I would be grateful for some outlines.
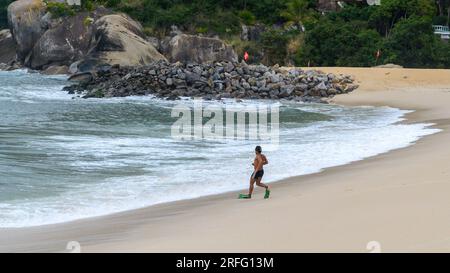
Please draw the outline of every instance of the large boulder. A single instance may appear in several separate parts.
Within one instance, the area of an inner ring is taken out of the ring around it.
[[[82,12],[72,16],[51,20],[45,20],[46,24],[49,25],[49,29],[42,35],[33,48],[28,65],[34,69],[42,69],[49,65],[69,65],[74,62],[83,58],[89,52],[91,39],[94,35],[94,28],[92,22],[109,12],[105,9],[100,8],[92,12]],[[43,16],[48,18],[48,15]]]
[[[1,30],[0,33],[0,63],[9,64],[11,63],[15,60],[16,56],[16,48],[15,43],[9,30]]]
[[[152,44],[146,40],[144,33],[140,24],[124,14],[114,14],[104,16],[95,22],[94,28],[95,34],[91,43],[93,46],[86,58],[86,61],[92,63],[94,59],[99,65],[104,64],[126,66],[144,65],[162,60],[166,61],[166,59],[162,54],[158,52]],[[82,66],[83,62],[77,65]]]
[[[165,51],[166,55],[171,62],[180,62],[187,63],[191,62],[200,63],[209,63],[223,61],[238,62],[238,57],[232,47],[221,40],[220,39],[203,37],[184,34],[179,34],[171,39]]]
[[[166,60],[164,56],[159,53],[151,43],[147,41],[140,24],[124,14],[111,14],[110,10],[103,8],[99,8],[91,12],[78,12],[73,16],[53,18],[51,14],[47,12],[45,1],[39,0],[19,0],[12,3],[8,8],[8,19],[12,33],[12,38],[16,45],[18,61],[32,68],[45,70],[49,73],[56,71],[65,71],[67,67],[71,66],[71,71],[79,72],[78,66],[85,68],[89,67],[94,69],[106,65],[117,65],[127,66],[144,65],[155,61]],[[48,2],[65,2],[62,0],[48,0]]]
[[[8,8],[8,21],[12,34],[17,45],[17,54],[19,61],[25,61],[25,60],[38,40],[45,31],[45,29],[41,23],[41,17],[45,14],[46,8],[43,0],[19,0],[10,4]]]

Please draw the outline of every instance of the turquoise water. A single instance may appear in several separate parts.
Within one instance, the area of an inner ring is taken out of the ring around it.
[[[184,199],[246,188],[251,171],[254,146],[261,143],[254,140],[196,140],[184,141],[171,138],[171,127],[177,119],[170,116],[173,106],[180,103],[190,108],[192,101],[169,102],[147,97],[139,97],[83,100],[60,90],[67,83],[64,77],[52,77],[17,71],[12,72],[0,72],[0,227],[21,227],[56,223],[117,212],[169,201]],[[406,112],[396,109],[384,107],[349,107],[281,102],[276,104],[280,106],[280,144],[278,148],[266,152],[270,162],[266,169],[265,182],[272,182],[291,176],[313,173],[328,167],[341,165],[409,145],[423,136],[437,132],[424,124],[407,125],[398,123]],[[263,105],[276,103],[268,101],[246,101],[238,105]],[[220,102],[208,102],[207,105],[225,106]],[[236,105],[231,100],[226,105]]]

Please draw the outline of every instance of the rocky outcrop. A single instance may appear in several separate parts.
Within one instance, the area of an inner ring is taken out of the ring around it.
[[[238,57],[231,46],[219,39],[196,36],[184,34],[178,34],[171,39],[164,50],[165,54],[171,62],[179,62],[188,63],[192,62],[201,63],[211,63],[221,61],[238,62]]]
[[[100,7],[90,12],[78,12],[73,16],[68,16],[55,18],[47,11],[46,4],[41,0],[19,0],[12,3],[8,8],[8,18],[13,40],[17,46],[17,52],[18,60],[26,66],[34,69],[43,70],[49,73],[53,71],[68,71],[70,65],[70,71],[75,72],[86,70],[94,70],[105,65],[113,65],[117,64],[126,66],[143,65],[156,61],[167,60],[164,56],[158,52],[152,44],[147,41],[140,24],[124,14],[114,14],[109,10]]]
[[[34,69],[45,69],[50,65],[69,65],[78,60],[82,59],[89,52],[91,43],[94,33],[92,24],[86,24],[87,19],[95,20],[108,13],[106,9],[98,9],[93,12],[81,12],[73,16],[55,19],[46,19],[45,22],[49,25],[49,29],[38,39],[33,48],[27,65]],[[44,17],[49,17],[48,13]]]
[[[19,61],[24,62],[32,50],[35,44],[45,31],[41,23],[41,17],[45,14],[46,6],[42,0],[19,0],[10,4],[8,8],[8,22],[17,46],[17,55]]]
[[[156,96],[171,99],[176,99],[180,97],[201,97],[208,99],[234,98],[239,99],[282,99],[302,101],[321,101],[321,98],[327,98],[339,94],[351,92],[358,87],[350,76],[328,74],[318,71],[306,71],[299,69],[293,69],[287,70],[276,67],[267,67],[262,65],[250,66],[244,63],[221,62],[212,64],[190,64],[158,62],[150,65],[139,67],[122,67],[116,66],[104,71],[100,71],[96,74],[86,74],[74,75],[71,79],[80,83],[64,89],[72,93],[77,91],[82,92],[87,91],[84,97],[121,97],[135,95],[145,95],[152,94]]]
[[[71,68],[72,72],[94,70],[96,67],[106,65],[136,66],[148,64],[157,61],[166,61],[166,59],[162,54],[158,52],[152,44],[146,40],[142,30],[142,26],[137,22],[123,14],[110,14],[102,17],[94,23],[94,28],[95,35],[91,43],[92,47],[87,57]]]
[[[16,47],[13,39],[11,34],[9,30],[1,30],[0,33],[0,63],[6,64],[10,64],[15,61],[16,57]]]
[[[101,70],[114,65],[127,66],[138,66],[168,60],[158,50],[163,51],[171,62],[184,62],[211,63],[221,61],[237,62],[238,58],[232,47],[217,38],[211,38],[182,34],[180,30],[174,26],[171,32],[171,36],[162,41],[147,38],[144,34],[141,24],[124,14],[113,14],[110,10],[100,7],[93,11],[87,12],[78,12],[72,16],[55,17],[48,11],[44,0],[19,0],[12,3],[8,8],[8,19],[12,33],[12,40],[16,43],[17,59],[21,64],[34,69],[42,70],[48,73],[66,71],[73,73]],[[61,0],[48,0],[48,2],[64,2]]]

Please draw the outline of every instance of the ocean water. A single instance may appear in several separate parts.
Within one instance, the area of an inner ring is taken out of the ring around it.
[[[33,226],[57,223],[129,210],[160,203],[202,196],[247,188],[252,169],[253,149],[259,143],[254,140],[178,140],[171,137],[171,127],[177,119],[171,117],[171,107],[181,102],[168,102],[149,97],[140,97],[81,100],[60,90],[67,83],[64,76],[44,76],[23,71],[9,72],[0,72],[0,228]],[[288,177],[319,172],[325,168],[346,164],[392,150],[410,145],[422,137],[439,131],[428,124],[416,124],[408,125],[400,123],[407,111],[386,107],[345,107],[341,106],[277,102],[280,108],[280,137],[278,149],[266,151],[270,164],[266,166],[265,182],[273,182]],[[276,103],[267,101],[245,101],[244,104],[262,105]],[[208,102],[221,106],[222,102]],[[180,103],[193,104],[188,100]]]

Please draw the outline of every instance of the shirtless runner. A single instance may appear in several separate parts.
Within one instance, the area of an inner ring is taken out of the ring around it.
[[[266,157],[262,152],[262,148],[258,145],[255,149],[256,156],[253,163],[254,169],[254,171],[250,179],[249,195],[240,195],[240,198],[245,199],[251,199],[253,193],[255,181],[256,185],[260,187],[264,187],[266,190],[264,198],[268,199],[270,195],[270,190],[269,186],[262,183],[261,184],[262,177],[263,179],[264,171],[263,166],[268,164],[268,161]]]

